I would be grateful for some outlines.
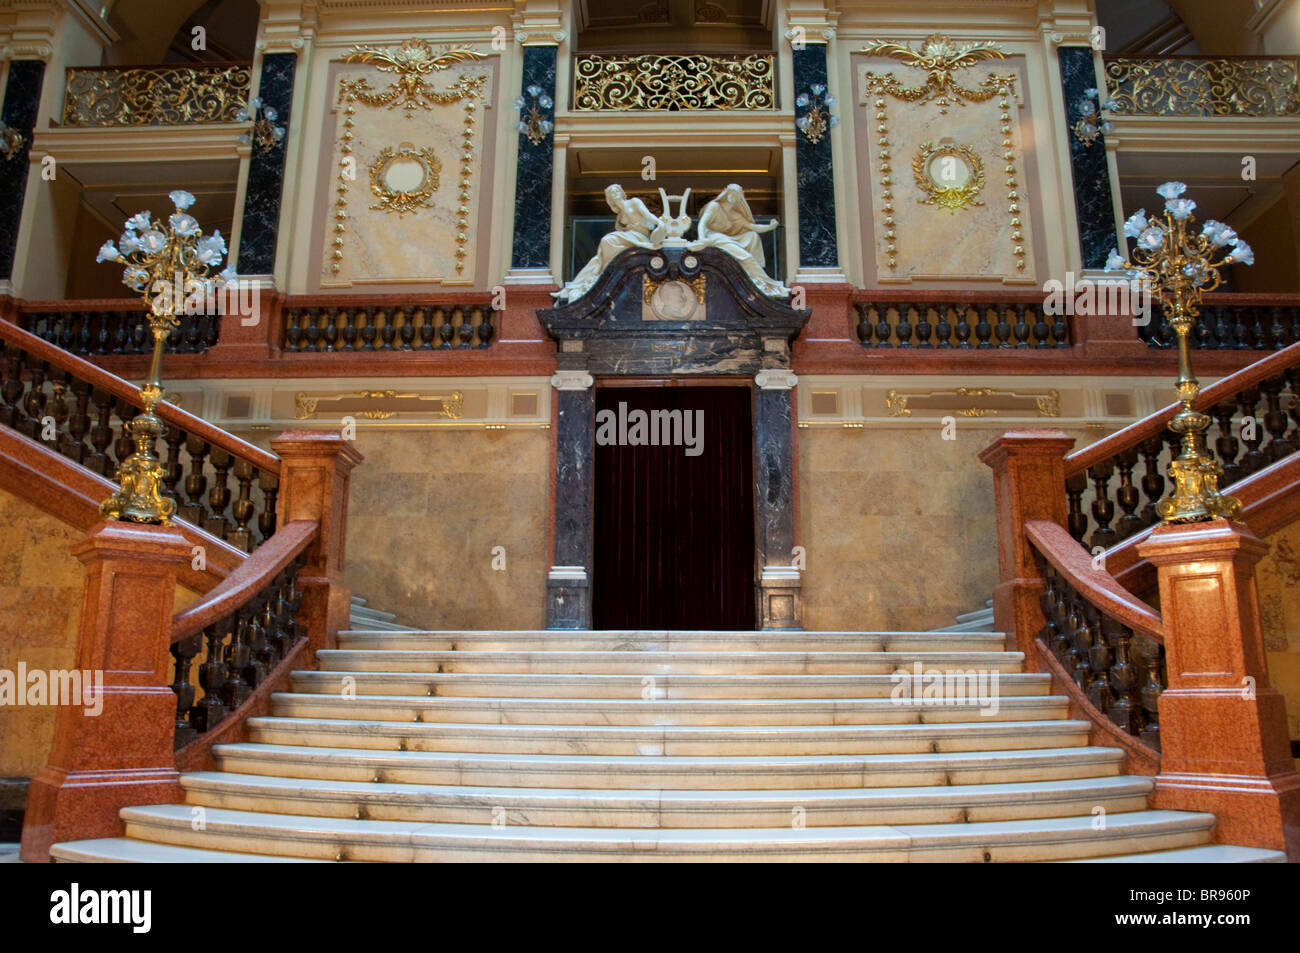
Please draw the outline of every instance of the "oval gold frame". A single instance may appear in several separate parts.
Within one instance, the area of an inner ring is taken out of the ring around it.
[[[425,208],[432,207],[432,195],[439,187],[441,162],[429,147],[417,151],[411,143],[403,143],[395,150],[391,147],[385,147],[370,166],[369,171],[372,191],[380,200],[370,208],[388,212],[397,212],[399,216]],[[408,190],[397,190],[390,187],[386,178],[390,166],[399,160],[417,162],[423,169],[424,174],[418,187]]]
[[[916,184],[926,195],[918,201],[924,204],[932,204],[946,209],[951,213],[972,206],[981,206],[985,203],[975,198],[983,189],[985,182],[984,167],[982,161],[970,146],[949,144],[934,145],[928,142],[922,144],[912,163]],[[951,157],[962,163],[968,171],[967,182],[960,186],[945,186],[934,179],[929,170],[934,159],[946,156]]]

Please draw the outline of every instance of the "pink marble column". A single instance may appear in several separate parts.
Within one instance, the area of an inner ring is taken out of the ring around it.
[[[1162,769],[1156,780],[1155,807],[1212,812],[1218,817],[1215,839],[1222,843],[1286,850],[1292,860],[1300,858],[1300,775],[1294,770],[1283,696],[1269,684],[1253,567],[1268,549],[1242,524],[1219,520],[1199,524],[1160,526],[1137,551],[1157,567],[1165,640],[1168,685],[1159,700]]]
[[[178,528],[118,522],[99,523],[72,551],[86,566],[76,664],[81,671],[102,672],[102,711],[80,703],[57,708],[54,745],[48,763],[30,783],[20,857],[27,862],[48,862],[50,846],[57,842],[122,834],[118,811],[126,805],[179,802],[182,798],[172,752],[177,697],[171,689],[171,657],[169,652],[176,587],[181,568],[191,559],[191,546]]]

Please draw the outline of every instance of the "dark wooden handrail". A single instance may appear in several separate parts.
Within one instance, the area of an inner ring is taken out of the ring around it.
[[[1182,406],[1175,401],[1163,409],[1065,458],[1065,471],[1067,476],[1083,471],[1149,439],[1162,431]],[[1235,373],[1221,379],[1203,389],[1195,403],[1196,409],[1206,411],[1222,401],[1254,386],[1300,363],[1300,341],[1272,354]]]
[[[1163,621],[1157,613],[1126,590],[1108,572],[1093,569],[1093,556],[1075,541],[1064,527],[1048,520],[1032,520],[1025,524],[1025,534],[1036,548],[1080,595],[1104,614],[1137,632],[1163,643]]]
[[[33,357],[69,373],[98,390],[139,406],[140,399],[138,387],[58,347],[0,317],[0,339],[25,351]],[[218,428],[164,400],[158,407],[156,413],[165,422],[179,428],[188,434],[202,438],[209,444],[251,463],[260,471],[279,474],[280,459],[266,451]]]
[[[228,616],[268,586],[319,534],[319,524],[313,520],[298,520],[287,523],[207,594],[174,616],[171,644],[202,631],[206,627]]]

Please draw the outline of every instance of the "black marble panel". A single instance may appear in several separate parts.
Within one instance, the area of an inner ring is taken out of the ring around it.
[[[794,545],[792,478],[793,473],[791,391],[782,389],[758,390],[755,409],[755,478],[756,540],[763,565],[788,565]]]
[[[594,446],[594,391],[590,387],[582,390],[558,390],[555,558],[555,566],[589,566],[591,549],[592,469]]]
[[[1,116],[5,124],[21,133],[25,139],[22,148],[9,160],[0,157],[0,279],[11,279],[29,171],[29,154],[38,111],[45,65],[42,61],[22,60],[10,63]]]
[[[1104,266],[1110,250],[1117,246],[1117,237],[1104,136],[1100,135],[1089,147],[1071,131],[1067,132],[1080,243],[1084,268],[1099,268]],[[1092,49],[1088,47],[1061,47],[1058,51],[1067,124],[1072,127],[1082,114],[1078,104],[1087,88],[1102,89],[1101,100],[1105,99],[1104,84],[1099,82],[1096,74]]]
[[[263,275],[272,273],[274,267],[291,113],[297,54],[289,53],[265,54],[262,64],[259,94],[264,106],[274,107],[278,115],[276,124],[286,128],[286,135],[280,142],[266,150],[254,145],[251,157],[242,220],[242,226],[237,271],[242,274]]]
[[[825,135],[815,144],[802,132],[796,132],[796,159],[800,265],[808,267],[838,267],[836,233],[836,208],[830,135]],[[795,94],[810,93],[812,84],[828,86],[825,45],[808,43],[804,48],[793,50],[793,78]],[[796,107],[796,119],[813,107],[811,103],[808,107]]]
[[[517,137],[518,154],[512,254],[512,268],[546,268],[550,262],[553,165],[553,134],[549,133],[536,145],[521,131]],[[524,47],[520,93],[524,98],[526,111],[532,100],[525,91],[530,85],[539,87],[554,100],[556,77],[556,49],[553,45]],[[553,120],[554,109],[543,111],[547,119]]]

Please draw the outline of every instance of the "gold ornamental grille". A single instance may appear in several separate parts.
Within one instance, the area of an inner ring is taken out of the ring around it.
[[[1300,58],[1138,58],[1116,57],[1104,59],[1108,95],[1114,101],[1113,112],[1120,115],[1171,116],[1247,116],[1272,117],[1300,115]]]
[[[577,111],[643,110],[648,111],[717,110],[771,110],[775,108],[774,81],[774,59],[772,54],[688,55],[649,54],[645,55],[586,54],[575,57],[573,109]]]
[[[64,126],[106,126],[181,125],[207,123],[236,122],[236,113],[248,97],[251,81],[251,64],[242,63],[187,67],[69,68],[66,73],[65,94],[62,122]]]

